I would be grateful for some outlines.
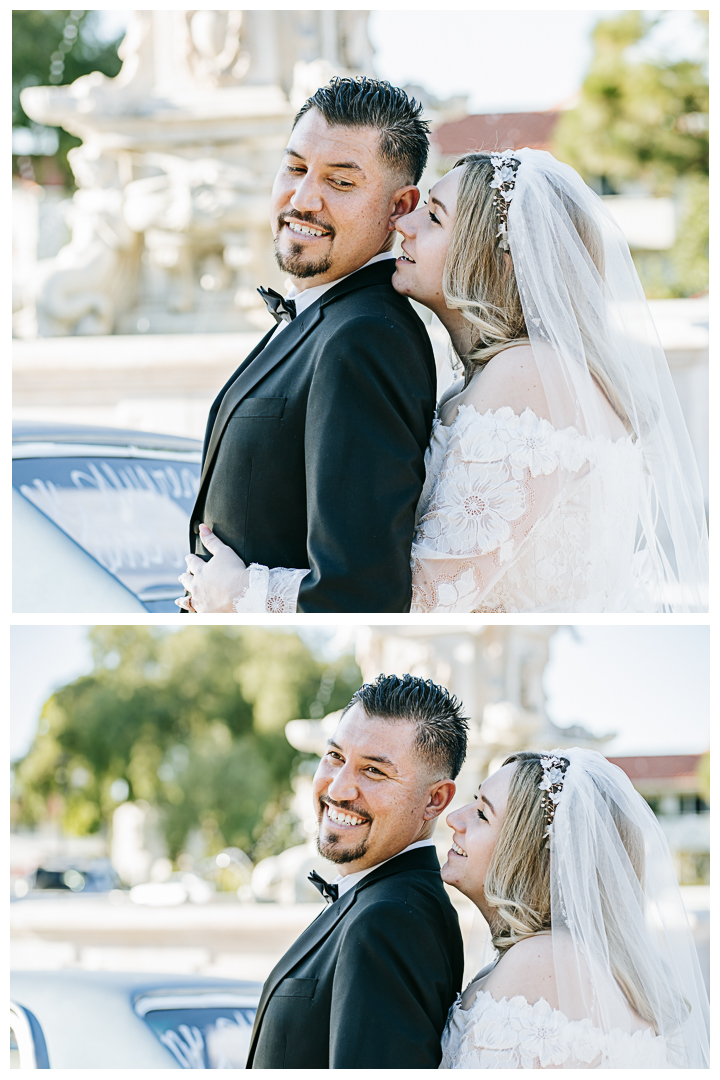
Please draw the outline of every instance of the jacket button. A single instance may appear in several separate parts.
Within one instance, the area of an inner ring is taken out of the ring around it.
[[[199,522],[195,521],[192,526],[193,532],[196,535],[200,534],[199,533]]]

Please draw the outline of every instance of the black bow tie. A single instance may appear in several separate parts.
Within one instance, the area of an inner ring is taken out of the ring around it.
[[[308,880],[316,887],[324,898],[330,903],[335,902],[338,898],[338,885],[326,882],[316,871],[312,871],[308,876]]]
[[[294,300],[290,299],[286,299],[272,289],[265,289],[260,286],[257,290],[266,304],[268,310],[278,324],[283,321],[290,323],[296,316],[296,308]]]

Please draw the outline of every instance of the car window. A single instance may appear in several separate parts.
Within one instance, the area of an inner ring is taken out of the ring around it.
[[[199,454],[189,454],[124,458],[118,456],[18,458],[13,461],[13,483],[15,488],[143,601],[170,599],[183,591],[176,578],[185,568],[185,556],[188,552],[188,521],[198,491],[200,468]]]
[[[245,1068],[256,1007],[226,1007],[155,1009],[146,1013],[144,1019],[159,1039],[170,1051],[184,1069],[208,1069]]]

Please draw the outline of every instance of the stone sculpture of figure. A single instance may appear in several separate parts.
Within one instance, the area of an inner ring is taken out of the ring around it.
[[[198,258],[215,256],[217,262],[223,255],[222,235],[265,227],[265,200],[257,194],[256,180],[249,169],[212,159],[192,160],[169,154],[153,153],[145,155],[144,164],[156,171],[155,175],[132,181],[125,188],[124,211],[125,221],[134,232],[143,234],[151,263],[166,274],[168,280],[167,303],[170,310],[179,312],[192,310],[195,282],[194,268]]]
[[[115,158],[96,146],[84,145],[70,150],[68,157],[79,187],[73,198],[71,212],[72,239],[55,257],[39,262],[35,293],[38,332],[42,336],[93,335],[112,333],[117,316],[132,299],[139,238],[127,225],[123,216],[123,195]]]
[[[188,24],[188,60],[193,74],[199,83],[213,86],[234,85],[242,79],[250,66],[250,56],[242,47],[241,33],[243,14],[241,10],[229,11],[197,10],[186,13]]]

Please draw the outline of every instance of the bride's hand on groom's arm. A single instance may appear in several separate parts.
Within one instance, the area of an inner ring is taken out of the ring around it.
[[[225,544],[203,523],[200,527],[200,537],[204,547],[211,553],[212,558],[207,562],[195,555],[186,556],[187,571],[178,577],[190,595],[174,601],[179,607],[199,613],[234,613],[233,600],[243,594],[248,584],[248,571],[243,561],[230,547]]]

